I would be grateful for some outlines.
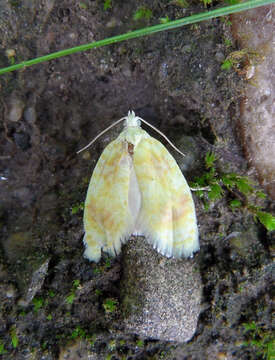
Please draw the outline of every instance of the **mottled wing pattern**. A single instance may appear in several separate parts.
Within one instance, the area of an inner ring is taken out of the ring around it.
[[[144,234],[149,242],[160,252],[164,255],[179,258],[182,254],[187,257],[190,256],[199,249],[198,233],[195,210],[193,201],[189,187],[176,162],[164,146],[154,138],[150,137],[141,140],[134,150],[134,166],[141,194],[142,205],[137,227],[139,232]]]
[[[121,242],[130,235],[133,227],[131,217],[129,213],[128,198],[131,167],[131,159],[128,152],[127,142],[123,141],[113,141],[106,147],[97,163],[90,181],[85,203],[84,218],[84,227],[85,231],[84,242],[86,246],[85,256],[90,260],[98,262],[101,256],[101,248],[113,256],[119,253],[121,249]]]

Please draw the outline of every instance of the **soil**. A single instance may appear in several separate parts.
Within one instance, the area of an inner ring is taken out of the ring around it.
[[[63,359],[68,358],[113,359],[264,359],[271,343],[271,249],[271,235],[246,208],[232,210],[229,205],[233,195],[228,191],[207,209],[200,196],[194,195],[200,229],[200,252],[196,255],[203,284],[203,303],[197,329],[193,339],[186,344],[160,341],[148,338],[140,339],[120,329],[113,330],[113,323],[119,323],[121,318],[119,284],[123,270],[122,255],[112,260],[105,256],[99,264],[89,263],[83,256],[82,206],[91,174],[101,151],[122,129],[113,129],[99,140],[86,152],[76,156],[77,151],[111,123],[132,110],[161,130],[187,155],[186,159],[174,154],[189,183],[206,171],[204,160],[207,151],[213,151],[217,158],[217,171],[249,175],[249,169],[240,144],[238,123],[240,102],[243,96],[244,81],[233,69],[226,71],[221,69],[222,62],[230,52],[237,49],[227,19],[218,19],[61,58],[0,76],[0,197],[0,353],[3,359]],[[152,18],[133,21],[133,14],[138,8],[137,1],[113,1],[110,9],[104,10],[102,1],[42,0],[22,0],[14,1],[2,0],[0,4],[0,68],[8,66],[12,60],[7,54],[8,49],[15,50],[15,63],[52,52],[101,39],[158,23],[160,18],[176,19],[203,11],[202,5],[194,0],[187,9],[165,0],[156,2],[144,1],[143,5],[152,10]],[[268,197],[257,202],[267,211],[271,211],[273,206]]]

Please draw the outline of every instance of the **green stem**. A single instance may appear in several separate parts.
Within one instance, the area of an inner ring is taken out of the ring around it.
[[[95,48],[101,47],[131,39],[149,35],[154,33],[177,28],[182,26],[200,22],[214,18],[231,14],[247,10],[266,5],[274,3],[275,0],[250,0],[245,2],[221,8],[215,10],[194,15],[181,19],[162,24],[157,25],[130,32],[87,44],[82,45],[67,49],[56,52],[17,64],[4,68],[0,69],[0,75],[9,72],[30,66],[36,64],[72,54],[78,52],[84,51]]]

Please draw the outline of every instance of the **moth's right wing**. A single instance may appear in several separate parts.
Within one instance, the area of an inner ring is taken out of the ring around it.
[[[149,242],[161,253],[169,257],[172,256],[178,258],[182,256],[189,257],[199,249],[198,230],[194,205],[191,193],[188,185],[175,160],[164,146],[156,139],[150,137],[142,139],[135,149],[134,154],[134,167],[140,189],[142,204],[137,227],[139,233],[144,234]]]

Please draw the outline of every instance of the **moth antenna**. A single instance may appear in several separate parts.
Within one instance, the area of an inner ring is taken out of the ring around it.
[[[165,135],[158,129],[143,119],[139,117],[137,118],[148,126],[155,130],[158,133],[170,144],[170,146],[180,154],[183,156],[185,156],[185,154],[180,151],[167,137],[166,135]]]
[[[87,145],[81,149],[76,152],[76,154],[78,154],[83,151],[90,147],[95,141],[105,133],[110,130],[110,129],[118,124],[122,121],[126,119],[126,117],[124,117],[116,121],[101,132]]]
[[[209,186],[207,186],[205,187],[195,188],[189,187],[191,191],[195,192],[196,191],[210,191],[211,190]]]

